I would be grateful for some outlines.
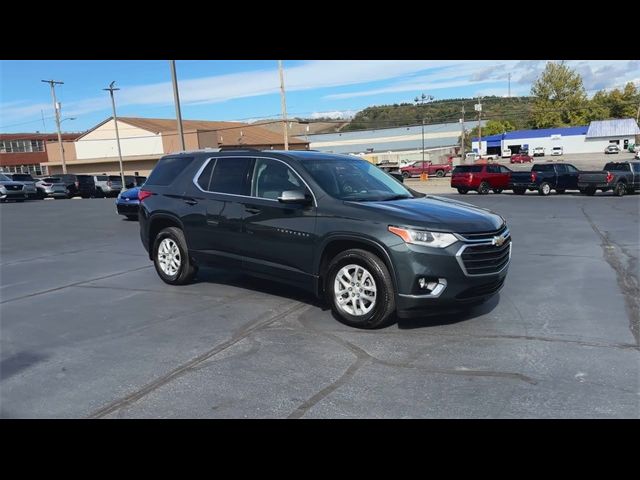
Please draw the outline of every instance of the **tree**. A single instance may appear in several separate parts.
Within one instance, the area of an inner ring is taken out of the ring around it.
[[[581,76],[576,72],[562,63],[548,62],[544,70],[532,87],[531,92],[533,97],[532,126],[536,128],[547,128],[582,125],[587,122],[587,98]]]

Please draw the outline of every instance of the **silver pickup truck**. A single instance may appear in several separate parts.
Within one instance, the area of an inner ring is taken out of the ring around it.
[[[96,191],[97,196],[112,197],[117,197],[122,189],[122,178],[118,175],[95,175],[94,180]]]

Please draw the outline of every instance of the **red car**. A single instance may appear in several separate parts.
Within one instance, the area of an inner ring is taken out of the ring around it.
[[[487,194],[491,188],[494,193],[500,193],[508,187],[509,182],[512,171],[506,167],[496,164],[476,164],[474,165],[462,165],[456,166],[452,173],[451,180],[451,187],[457,189],[460,194],[466,194],[469,190],[474,190],[481,194]]]
[[[515,154],[510,157],[510,163],[529,163],[533,162],[533,157],[532,157],[527,154]]]
[[[402,168],[401,169],[402,174],[405,179],[407,178],[419,176],[423,173],[430,175],[435,175],[439,177],[442,177],[452,170],[451,164],[434,164],[430,161],[425,161],[423,166],[423,161],[417,161],[412,164]]]

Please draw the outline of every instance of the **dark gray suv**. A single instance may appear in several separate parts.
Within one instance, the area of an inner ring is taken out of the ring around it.
[[[199,265],[209,264],[239,269],[260,277],[307,289],[328,302],[337,318],[349,325],[364,328],[375,328],[388,323],[396,312],[399,317],[421,316],[439,307],[466,307],[485,301],[503,286],[511,256],[511,237],[504,219],[498,214],[461,202],[421,194],[406,187],[375,166],[357,157],[304,151],[199,151],[168,155],[161,159],[140,191],[140,232],[142,241],[162,280],[173,285],[185,284],[195,276]]]

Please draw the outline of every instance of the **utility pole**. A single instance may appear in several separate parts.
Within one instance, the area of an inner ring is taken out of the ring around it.
[[[62,143],[61,131],[60,122],[60,106],[56,100],[55,89],[55,84],[60,84],[61,85],[65,83],[61,81],[47,80],[41,80],[42,82],[50,84],[53,103],[55,113],[55,117],[57,128],[57,133],[60,152],[61,157],[62,161],[62,166],[63,174],[67,173],[65,157],[64,150]]]
[[[462,106],[462,118],[460,119],[461,127],[461,147],[460,151],[461,153],[461,163],[464,164],[465,162],[465,151],[464,153],[465,147],[464,148],[465,140],[465,125],[464,120],[465,112],[464,103]]]
[[[170,62],[172,82],[173,84],[174,99],[176,112],[177,121],[179,138],[180,138],[181,150],[186,151],[183,129],[179,96],[177,77],[176,73],[175,60],[171,60]]]
[[[424,134],[425,120],[424,115],[421,115],[422,137],[422,166],[421,179],[424,179],[425,161],[425,155]],[[416,104],[424,105],[425,101],[430,102],[434,97],[430,95],[426,96],[423,92],[420,97],[415,97],[414,101]]]
[[[481,157],[482,155],[482,150],[481,145],[482,141],[481,138],[481,114],[482,110],[481,97],[478,97],[478,104],[475,105],[475,110],[478,111],[478,152]]]
[[[114,96],[113,92],[119,90],[119,88],[114,88],[115,81],[112,81],[108,88],[102,90],[109,91],[112,105],[116,136],[118,153],[119,159],[119,164],[122,187],[121,191],[126,191],[126,184],[123,169],[121,149],[120,142],[116,111]]]
[[[282,64],[282,60],[278,60],[279,74],[280,79],[281,101],[283,121],[284,145],[285,150],[289,150],[288,141],[287,119],[286,106],[286,102],[284,81],[284,77]]]

